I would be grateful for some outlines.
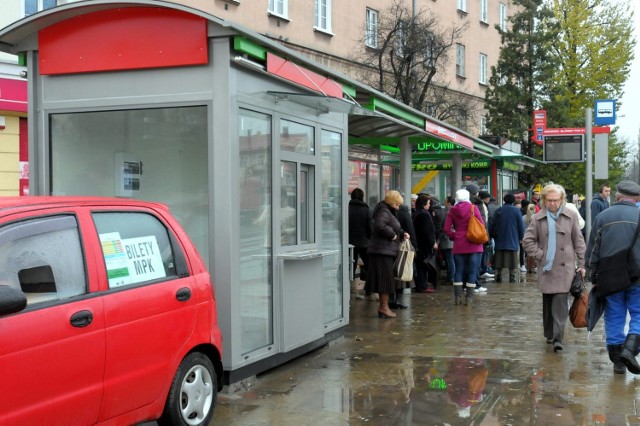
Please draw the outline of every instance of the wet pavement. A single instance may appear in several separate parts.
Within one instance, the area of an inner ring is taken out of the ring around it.
[[[605,347],[602,321],[589,337],[586,329],[574,329],[567,320],[563,350],[556,354],[543,336],[541,313],[542,298],[537,288],[534,274],[528,274],[518,283],[487,283],[488,293],[474,295],[473,305],[454,306],[452,286],[441,286],[432,294],[404,294],[402,298],[408,309],[396,310],[397,319],[378,319],[376,301],[351,298],[350,324],[346,328],[344,337],[245,383],[244,389],[230,393],[226,387],[219,395],[213,425],[590,425],[640,425],[640,375],[614,375]]]

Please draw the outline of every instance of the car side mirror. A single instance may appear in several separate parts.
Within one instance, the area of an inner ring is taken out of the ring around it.
[[[27,305],[27,301],[26,297],[22,291],[4,285],[0,285],[0,316],[7,315],[18,312],[24,309]]]

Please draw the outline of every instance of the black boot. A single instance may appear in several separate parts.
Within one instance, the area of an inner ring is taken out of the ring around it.
[[[636,374],[640,374],[640,366],[635,358],[638,353],[638,350],[640,346],[640,335],[636,334],[628,334],[626,339],[622,350],[620,354],[620,360],[627,368],[631,373]]]
[[[453,287],[454,289],[454,301],[455,305],[459,305],[461,304],[462,286],[463,285],[455,285],[455,283]]]
[[[620,354],[623,348],[623,345],[607,345],[608,355],[609,353],[609,359],[613,362],[614,366],[613,370],[615,374],[626,374],[626,367],[620,360]]]
[[[468,287],[467,286],[466,291],[465,305],[471,305],[473,301],[474,288]]]

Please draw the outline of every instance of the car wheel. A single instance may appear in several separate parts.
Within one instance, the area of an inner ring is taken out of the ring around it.
[[[208,425],[213,415],[217,394],[217,381],[211,361],[203,353],[195,352],[186,356],[181,363],[173,380],[162,416],[158,421],[158,425],[180,425],[185,426]]]

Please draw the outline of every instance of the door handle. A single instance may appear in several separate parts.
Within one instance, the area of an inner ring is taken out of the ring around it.
[[[77,312],[72,315],[70,319],[70,323],[73,327],[82,328],[87,326],[91,324],[93,319],[93,315],[91,311],[87,310],[83,310]]]
[[[182,288],[177,291],[176,295],[176,299],[181,302],[183,302],[188,301],[191,297],[191,290],[188,288]]]

